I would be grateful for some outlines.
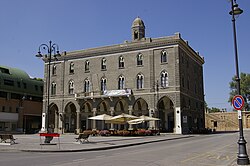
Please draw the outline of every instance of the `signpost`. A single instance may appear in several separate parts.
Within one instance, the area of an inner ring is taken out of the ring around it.
[[[240,137],[238,141],[239,147],[239,151],[237,160],[237,164],[240,165],[245,165],[249,164],[249,161],[246,148],[246,143],[247,143],[244,138],[243,133],[242,115],[242,109],[244,105],[244,98],[240,95],[236,95],[233,97],[232,104],[235,110],[238,110],[238,114],[239,124]]]
[[[235,110],[238,110],[238,119],[242,119],[242,111],[241,111],[244,105],[244,98],[240,95],[235,95],[232,101],[232,104]]]
[[[232,101],[232,106],[233,104],[234,109],[239,111],[240,109],[241,111],[244,105],[244,98],[240,95],[235,95]]]

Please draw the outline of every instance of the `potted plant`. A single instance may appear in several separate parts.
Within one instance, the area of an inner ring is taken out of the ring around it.
[[[109,136],[111,134],[109,130],[101,130],[100,132],[99,130],[99,135],[104,136]]]

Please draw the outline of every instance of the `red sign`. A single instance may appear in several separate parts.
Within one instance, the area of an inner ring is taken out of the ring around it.
[[[39,133],[40,136],[44,136],[55,137],[59,137],[61,135],[57,133]]]
[[[235,95],[232,101],[232,104],[235,110],[241,110],[243,108],[244,104],[244,98],[240,95]]]

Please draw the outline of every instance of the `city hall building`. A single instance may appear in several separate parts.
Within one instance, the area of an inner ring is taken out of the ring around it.
[[[145,26],[143,21],[138,17],[133,21],[131,30],[132,34],[132,40],[120,44],[69,52],[63,52],[61,56],[55,61],[51,61],[51,76],[49,84],[50,91],[49,112],[47,109],[48,70],[48,61],[45,60],[45,89],[43,105],[42,124],[42,131],[46,131],[47,126],[52,126],[55,132],[63,133],[68,132],[79,132],[88,129],[92,130],[113,129],[127,129],[137,127],[133,125],[106,123],[103,121],[87,119],[90,117],[103,114],[107,114],[113,116],[123,113],[137,116],[144,115],[158,118],[161,120],[148,122],[145,126],[149,129],[156,129],[162,132],[172,132],[178,134],[187,133],[192,130],[196,130],[204,128],[205,121],[204,114],[204,98],[203,69],[204,59],[188,45],[188,42],[182,39],[179,32],[171,36],[156,38],[145,38]]]

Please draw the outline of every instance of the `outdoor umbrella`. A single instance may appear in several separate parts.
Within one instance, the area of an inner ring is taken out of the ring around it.
[[[128,121],[129,124],[139,124],[145,122],[141,119],[136,119]]]
[[[144,121],[152,121],[161,120],[158,118],[151,117],[143,115],[138,118],[141,119]]]
[[[123,113],[121,114],[113,117],[107,122],[112,123],[116,123],[120,124],[118,123],[122,124],[126,123],[130,120],[136,119],[140,118],[132,115],[131,115]]]
[[[103,115],[99,115],[88,118],[88,119],[97,120],[109,120],[113,117],[112,116],[105,114],[101,114]]]
[[[139,124],[146,121],[153,121],[159,120],[161,119],[156,118],[143,115],[141,116],[137,119],[131,120],[127,122],[130,124]]]

